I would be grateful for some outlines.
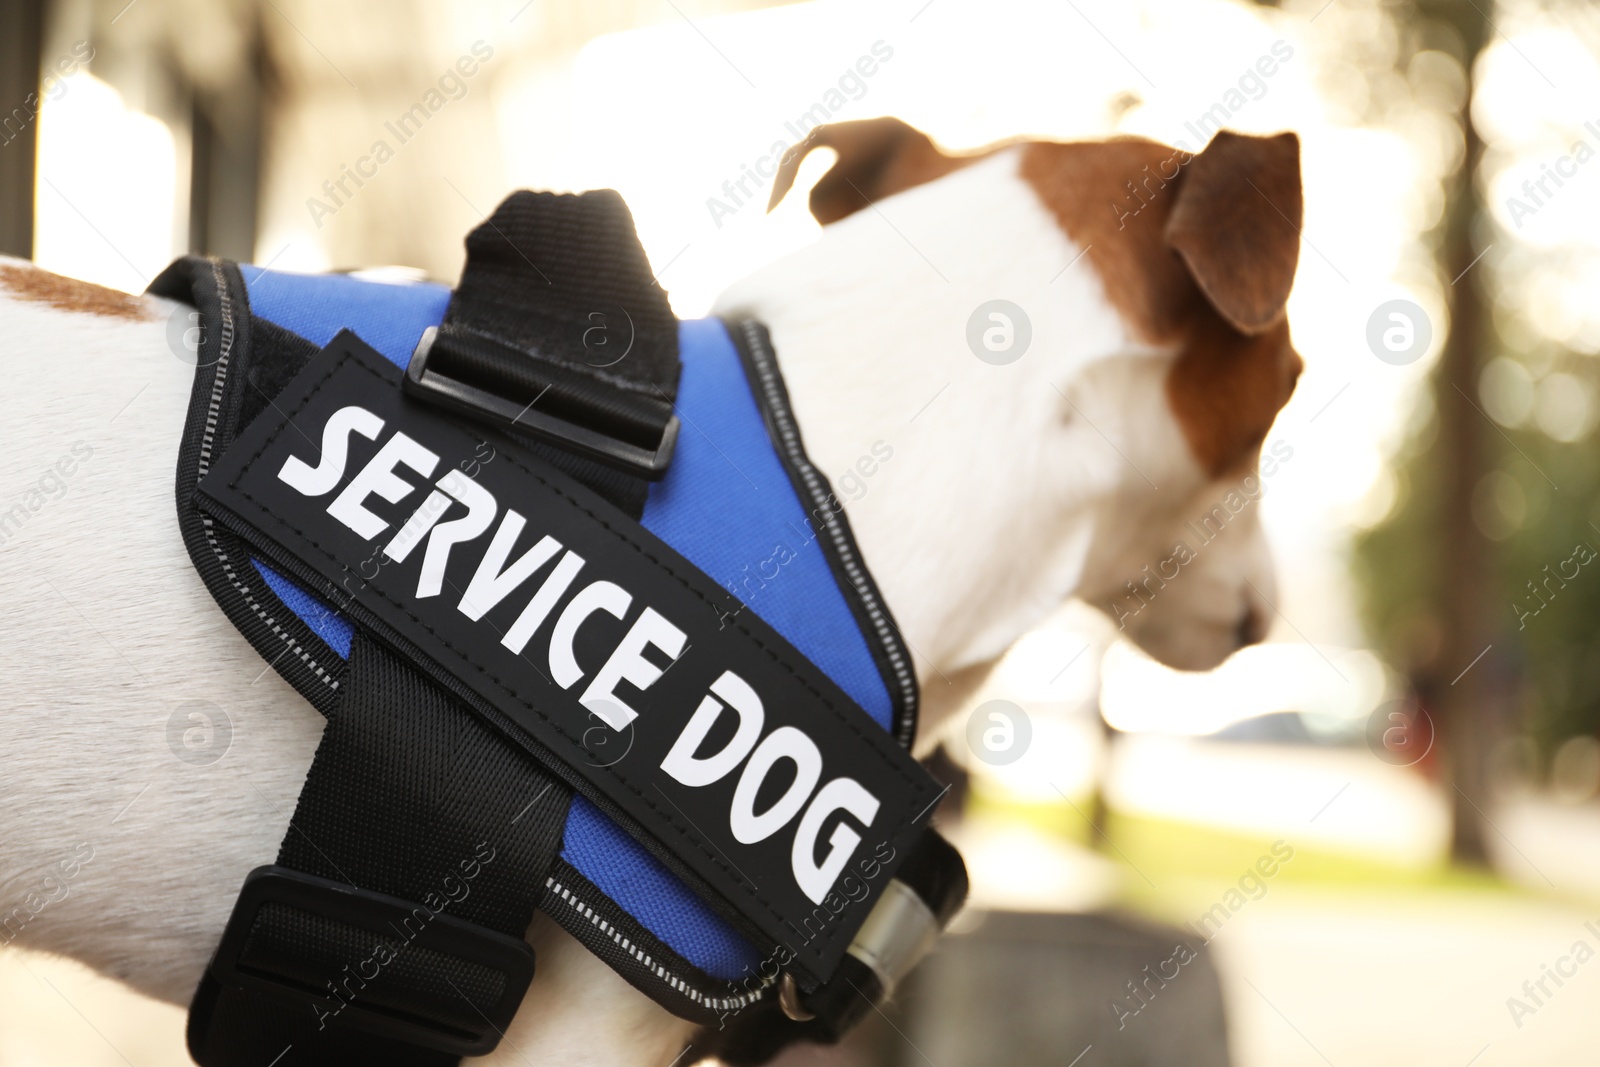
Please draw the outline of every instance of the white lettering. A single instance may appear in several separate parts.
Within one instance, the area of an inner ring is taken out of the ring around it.
[[[735,791],[730,817],[732,831],[739,842],[749,844],[763,840],[779,830],[799,812],[819,780],[822,766],[821,754],[814,742],[803,732],[793,726],[782,726],[770,733],[750,756]],[[766,811],[757,816],[754,807],[760,789],[776,762],[786,758],[795,764],[797,775],[784,794]]]
[[[879,800],[853,779],[843,777],[832,780],[819,790],[800,821],[791,852],[792,867],[797,883],[812,902],[821,904],[861,840],[860,834],[841,821],[829,837],[829,853],[819,865],[815,859],[817,839],[828,816],[837,811],[846,811],[860,820],[864,827],[870,826],[880,807]]]
[[[570,586],[584,563],[584,559],[568,550],[502,639],[502,644],[516,654],[520,655],[533,634],[543,623],[555,604]]]
[[[439,460],[437,455],[404,433],[397,432],[352,480],[327,509],[330,514],[362,537],[370,540],[388,528],[389,523],[367,510],[364,503],[368,496],[375,494],[391,503],[397,503],[415,490],[416,486],[397,476],[394,471],[398,465],[404,464],[425,478],[430,477]]]
[[[468,515],[435,526],[429,536],[417,590],[417,598],[431,597],[440,594],[450,551],[454,545],[477,538],[487,530],[498,510],[498,504],[493,495],[459,470],[452,469],[437,483],[439,488],[468,507]]]
[[[653,645],[675,660],[682,654],[687,635],[652,608],[646,607],[582,695],[580,703],[616,730],[622,730],[638,713],[615,694],[615,685],[624,679],[640,690],[648,689],[664,671],[644,658],[642,652],[646,645]]]
[[[385,426],[384,420],[367,409],[353,405],[342,408],[330,416],[324,428],[319,466],[313,468],[295,456],[287,457],[277,477],[304,495],[315,497],[331,491],[343,477],[348,457],[348,437],[353,432],[374,441]]]
[[[458,606],[460,611],[469,619],[476,621],[517,588],[560,550],[562,545],[547,534],[508,568],[506,562],[512,548],[525,526],[525,519],[513,509],[507,509],[487,551]]]
[[[725,672],[710,686],[711,694],[704,698],[662,763],[662,768],[675,779],[685,785],[699,787],[718,781],[734,769],[755,746],[764,724],[764,709],[758,696],[748,683],[730,670]],[[724,705],[715,698],[719,697],[735,710],[740,720],[734,735],[721,751],[699,759],[695,754],[722,713]]]
[[[425,539],[439,519],[449,508],[451,497],[436,488],[431,492],[422,505],[417,508],[383,550],[384,555],[398,563],[407,559],[415,546]]]
[[[582,678],[584,672],[575,660],[574,643],[579,626],[592,614],[602,610],[618,619],[623,618],[632,602],[632,595],[613,582],[599,579],[576,594],[563,611],[553,630],[549,652],[549,662],[552,678],[563,688],[569,688]]]

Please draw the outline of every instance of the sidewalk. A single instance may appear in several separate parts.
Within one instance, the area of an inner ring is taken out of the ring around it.
[[[1506,1000],[1514,996],[1532,1006],[1521,986],[1567,955],[1579,939],[1600,953],[1600,939],[1585,928],[1585,922],[1600,920],[1600,906],[1588,909],[1508,894],[1472,891],[1334,892],[1286,885],[1220,934],[1214,943],[1230,1018],[1232,1045],[1237,1067],[1527,1067],[1569,1067],[1596,1062],[1600,1019],[1593,1006],[1600,993],[1600,962],[1563,964],[1576,972],[1560,989],[1549,979],[1543,1005],[1514,1021]]]

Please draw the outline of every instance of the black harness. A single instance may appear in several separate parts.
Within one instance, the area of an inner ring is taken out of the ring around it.
[[[321,346],[251,313],[250,288],[237,265],[193,258],[177,261],[150,288],[197,307],[205,327],[177,477],[177,505],[188,552],[220,606],[270,663],[329,719],[276,864],[251,872],[190,1010],[188,1046],[202,1067],[382,1062],[431,1067],[493,1050],[533,978],[534,955],[522,935],[543,909],[630,982],[676,1014],[706,1024],[697,1052],[758,1063],[794,1039],[834,1041],[894,988],[964,901],[967,880],[958,855],[925,825],[943,792],[908,753],[916,705],[908,661],[831,495],[826,493],[827,558],[895,698],[890,732],[760,615],[639,522],[652,483],[667,475],[679,436],[680,327],[652,276],[620,197],[606,191],[575,196],[517,193],[469,237],[463,278],[403,369],[348,329]],[[577,805],[648,851],[652,864],[761,952],[737,981],[710,975],[562,855]],[[763,329],[750,323],[726,326],[791,480],[815,499],[820,475],[805,462]],[[306,604],[337,614],[343,638],[333,636]]]

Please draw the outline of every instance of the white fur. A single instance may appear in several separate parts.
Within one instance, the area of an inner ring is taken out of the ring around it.
[[[30,897],[87,841],[94,856],[22,930],[19,943],[75,957],[156,997],[186,1003],[217,940],[244,874],[276,854],[321,730],[322,719],[263,663],[217,608],[186,558],[171,501],[177,445],[194,371],[168,350],[168,303],[152,299],[146,323],[66,313],[0,292],[0,328],[9,414],[0,435],[0,511],[24,496],[79,441],[92,449],[56,499],[47,499],[0,551],[0,703],[5,719],[0,797],[0,917]],[[1205,484],[1166,407],[1161,384],[1171,355],[1137,344],[1106,300],[1088,259],[1064,270],[1079,253],[1015,174],[1015,154],[1006,153],[830,226],[820,242],[734,287],[720,309],[748,311],[770,323],[809,450],[828,475],[842,475],[880,439],[894,450],[847,508],[868,559],[916,655],[921,680],[990,660],[1045,613],[1073,594],[1104,595],[1168,549],[1185,509],[1204,497]],[[693,1029],[633,990],[546,919],[530,930],[541,964],[526,1005],[492,1062],[627,1067],[671,1062]],[[1201,622],[1197,638],[1171,613],[1158,654],[1203,665],[1232,651],[1231,627],[1244,607],[1244,576],[1268,589],[1253,541],[1242,550],[1203,555],[1169,598]],[[1033,322],[1032,348],[1010,367],[984,365],[965,345],[967,315],[994,296],[1021,304]],[[226,709],[235,735],[226,757],[203,768],[176,760],[167,743],[168,718],[179,704],[198,699]]]
[[[867,560],[919,663],[919,676],[938,678],[993,659],[1028,628],[1073,595],[1104,603],[1145,567],[1166,558],[1190,510],[1226,490],[1206,482],[1165,399],[1164,379],[1175,353],[1138,342],[1107,299],[1097,273],[1016,170],[1020,149],[1011,149],[939,180],[908,190],[826,228],[822,240],[750,276],[722,294],[716,312],[750,315],[768,324],[809,452],[835,483],[881,440],[894,451],[857,497],[840,493]],[[1130,634],[1161,660],[1193,669],[1213,666],[1238,646],[1235,631],[1248,611],[1262,611],[1244,578],[1271,597],[1272,577],[1252,508],[1167,589]],[[998,297],[1020,306],[1032,322],[1032,344],[1017,362],[998,367],[979,360],[967,344],[967,319],[979,305]]]

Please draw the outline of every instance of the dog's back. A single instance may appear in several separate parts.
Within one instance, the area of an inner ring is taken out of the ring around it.
[[[95,857],[60,891],[71,899],[13,918],[5,936],[77,956],[114,975],[140,970],[146,990],[181,1002],[210,949],[194,931],[220,929],[232,901],[224,894],[187,891],[172,856],[196,856],[224,882],[239,881],[281,835],[321,727],[319,716],[282,714],[297,699],[220,614],[195,573],[179,536],[172,496],[177,444],[194,374],[180,339],[188,310],[158,299],[126,296],[9,261],[0,264],[0,320],[9,416],[0,425],[0,584],[9,599],[0,619],[0,706],[7,707],[7,773],[0,777],[0,839],[6,843],[6,876],[20,893],[57,872],[58,863],[85,842]],[[233,759],[217,763],[205,749],[231,744]],[[135,856],[151,840],[162,841],[162,855]],[[286,749],[304,759],[280,759]]]

